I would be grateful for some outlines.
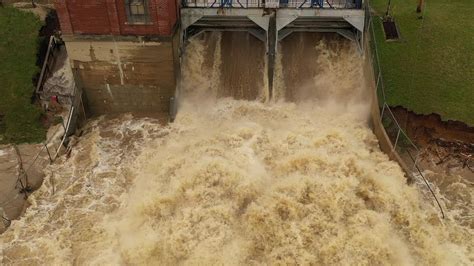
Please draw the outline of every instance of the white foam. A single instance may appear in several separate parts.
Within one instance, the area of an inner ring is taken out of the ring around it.
[[[240,101],[229,99],[207,99],[214,104],[206,106],[192,98],[183,102],[175,123],[164,127],[153,119],[137,119],[127,116],[111,120],[100,118],[89,123],[84,135],[73,148],[70,158],[47,168],[47,177],[44,184],[30,199],[34,204],[19,221],[14,221],[11,227],[0,239],[3,243],[1,261],[10,263],[45,264],[145,264],[173,265],[180,264],[317,264],[321,265],[348,264],[414,265],[419,264],[459,265],[472,263],[472,232],[450,220],[441,221],[431,203],[426,202],[415,186],[409,186],[400,167],[379,150],[376,138],[360,115],[348,113],[346,107],[333,107],[328,99],[318,103],[301,105],[283,102],[271,103]],[[210,91],[206,80],[200,80],[203,90]],[[202,62],[197,53],[195,63]],[[190,77],[197,76],[188,68]],[[198,52],[201,44],[194,44]]]

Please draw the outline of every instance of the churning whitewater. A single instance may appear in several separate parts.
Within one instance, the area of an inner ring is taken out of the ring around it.
[[[23,218],[15,222],[1,237],[1,264],[48,265],[126,265],[130,264],[169,265],[183,264],[213,265],[301,264],[424,265],[471,265],[473,260],[472,232],[449,219],[441,220],[431,202],[426,200],[415,186],[409,186],[400,167],[380,151],[377,140],[367,124],[368,113],[361,69],[362,59],[349,43],[325,39],[313,41],[314,66],[322,70],[312,75],[302,90],[293,89],[293,98],[301,102],[284,102],[284,96],[294,83],[284,81],[287,55],[279,57],[280,84],[276,89],[281,98],[270,102],[238,100],[218,97],[226,78],[233,74],[220,72],[223,37],[216,33],[190,41],[183,65],[182,102],[175,123],[163,126],[155,119],[137,119],[129,115],[113,119],[103,117],[89,123],[82,137],[76,139],[70,156],[47,168],[47,177],[42,187],[29,198],[31,204]],[[264,98],[265,79],[252,78],[258,86],[253,97]],[[311,83],[325,96],[308,100]]]

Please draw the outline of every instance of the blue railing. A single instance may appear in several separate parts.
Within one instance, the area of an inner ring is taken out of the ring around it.
[[[182,0],[182,7],[193,8],[193,7],[204,8],[298,8],[302,8],[347,9],[362,9],[363,0]]]

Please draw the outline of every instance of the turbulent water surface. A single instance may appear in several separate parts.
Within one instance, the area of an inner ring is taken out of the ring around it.
[[[298,65],[288,57],[289,47],[282,47],[279,59],[280,82],[276,89],[277,100],[265,101],[265,79],[258,74],[248,79],[240,98],[260,99],[260,102],[217,97],[227,94],[228,78],[236,78],[219,67],[223,61],[218,46],[229,45],[217,34],[194,39],[188,46],[183,71],[183,100],[175,124],[163,125],[152,119],[138,119],[128,116],[113,119],[101,118],[89,123],[70,156],[46,169],[47,177],[44,184],[30,199],[32,205],[21,220],[14,221],[10,229],[0,237],[2,249],[0,255],[2,264],[150,264],[163,265],[186,264],[251,264],[353,264],[440,265],[473,264],[472,231],[455,223],[452,219],[441,220],[432,204],[413,186],[409,186],[400,167],[380,151],[376,138],[367,125],[367,110],[360,58],[352,46],[344,42],[318,38],[308,50],[314,60],[305,59],[305,65]],[[311,67],[312,62],[320,71],[308,73],[303,89],[299,79],[284,79],[289,67]]]

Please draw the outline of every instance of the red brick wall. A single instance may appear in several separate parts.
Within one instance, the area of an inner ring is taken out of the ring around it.
[[[77,0],[67,0],[67,9],[69,10],[69,14],[72,26],[75,34],[110,34],[110,27],[107,12],[107,6],[105,0],[95,0],[91,1]]]
[[[73,29],[71,23],[69,14],[66,3],[64,0],[58,0],[56,1],[55,2],[55,6],[60,24],[62,33],[68,35],[74,34],[73,33]]]
[[[63,34],[106,35],[157,35],[168,36],[172,34],[172,31],[177,19],[177,5],[176,0],[149,0],[149,5],[150,23],[145,25],[138,25],[128,24],[126,14],[124,0],[56,0],[55,4],[58,14]]]

